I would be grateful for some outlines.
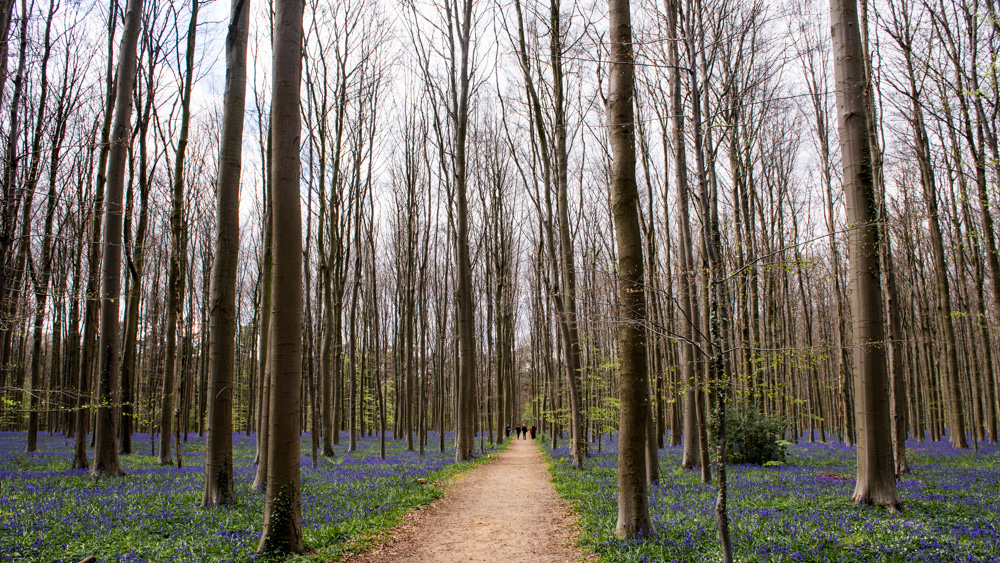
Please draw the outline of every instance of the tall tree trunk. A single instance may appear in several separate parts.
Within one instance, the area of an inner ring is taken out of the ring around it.
[[[701,327],[700,312],[694,295],[695,273],[689,212],[689,200],[688,173],[686,159],[684,112],[682,96],[677,43],[678,11],[677,0],[665,0],[667,15],[667,29],[671,112],[673,124],[675,182],[677,186],[680,239],[680,308],[682,316],[680,330],[681,340],[680,371],[684,395],[683,422],[683,454],[681,466],[688,469],[701,465],[699,454],[701,448],[698,429],[698,383],[696,355],[697,351],[694,341],[696,331]]]
[[[185,284],[186,252],[183,219],[184,195],[184,167],[190,119],[190,104],[193,79],[198,7],[198,2],[193,2],[187,35],[186,65],[181,100],[181,121],[173,172],[170,222],[171,232],[171,253],[167,292],[166,365],[164,374],[160,416],[160,441],[159,462],[162,466],[172,464],[170,445],[172,419],[178,416],[181,408],[180,383],[183,367],[179,360],[181,355],[177,345],[177,330],[179,319],[183,314]]]
[[[132,453],[132,435],[135,423],[136,402],[134,398],[138,380],[136,376],[138,366],[137,351],[140,309],[143,298],[142,283],[145,261],[145,240],[148,229],[148,216],[150,183],[148,164],[147,136],[156,90],[154,86],[156,66],[151,59],[147,70],[145,98],[143,105],[142,115],[138,117],[139,173],[140,209],[134,236],[129,240],[130,224],[126,223],[126,233],[124,237],[127,249],[131,245],[131,254],[126,253],[126,266],[129,277],[129,283],[126,298],[125,323],[122,348],[121,386],[122,400],[119,432],[120,436],[120,451],[123,455]],[[136,100],[136,107],[140,103]]]
[[[142,15],[142,0],[129,0],[124,22],[116,83],[121,95],[117,96],[108,162],[107,190],[104,211],[103,248],[100,320],[98,402],[95,433],[95,460],[92,474],[119,475],[123,473],[119,466],[116,438],[115,413],[119,373],[119,313],[121,285],[122,207],[125,168],[132,110],[131,92],[135,74],[137,54],[136,50]]]
[[[232,409],[237,322],[235,314],[238,257],[240,244],[239,221],[240,182],[246,79],[250,0],[231,0],[231,17],[225,45],[227,70],[217,187],[217,231],[211,283],[208,376],[208,435],[206,439],[205,480],[201,503],[203,507],[226,505],[234,503],[233,482]]]
[[[88,278],[84,296],[85,300],[83,335],[77,381],[77,411],[74,425],[76,429],[73,469],[85,469],[88,465],[86,455],[86,440],[91,414],[89,409],[91,385],[90,378],[94,362],[94,351],[99,319],[100,303],[96,296],[99,290],[101,268],[99,266],[102,254],[102,222],[107,178],[106,174],[111,145],[110,141],[111,129],[118,93],[113,53],[115,31],[117,24],[117,0],[111,0],[108,19],[107,65],[105,75],[105,107],[102,119],[100,147],[97,166],[94,196],[90,218],[91,225],[88,258]]]
[[[299,185],[301,124],[300,105],[301,57],[303,6],[302,0],[277,0],[276,5],[272,66],[272,104],[271,119],[272,145],[272,215],[273,267],[272,301],[268,361],[272,378],[270,409],[267,483],[262,536],[257,552],[266,554],[299,553],[304,549],[302,538],[299,437],[302,330],[302,241]]]
[[[890,408],[891,434],[895,466],[897,475],[907,472],[904,419],[906,386],[902,353],[901,316],[888,222],[889,218],[886,202],[882,149],[879,145],[878,112],[876,108],[872,66],[869,45],[868,14],[868,0],[861,0],[860,29],[866,81],[866,104],[868,115],[867,125],[872,155],[873,182],[875,186],[880,218],[880,250],[879,255],[882,272],[882,285],[885,321],[885,327],[888,331],[887,340],[889,378],[891,399]]]
[[[472,10],[473,0],[464,0],[460,5],[461,14],[454,13],[460,61],[453,61],[453,80],[457,81],[457,98],[452,101],[454,116],[454,178],[456,195],[455,222],[456,275],[457,329],[459,348],[459,366],[455,388],[458,400],[456,415],[456,461],[463,461],[473,456],[475,447],[476,405],[476,332],[469,236],[468,181],[466,140],[468,131],[469,107],[472,95],[471,88],[471,35],[474,25]]]
[[[21,2],[21,30],[19,36],[18,62],[10,105],[7,144],[5,148],[3,174],[0,178],[0,193],[3,197],[3,206],[0,217],[0,311],[8,312],[14,300],[10,294],[7,265],[10,252],[17,240],[15,236],[18,205],[23,195],[16,185],[20,158],[17,144],[20,136],[20,117],[22,112],[21,101],[24,91],[24,77],[26,70],[26,57],[28,41],[28,19],[27,2]],[[0,370],[7,370],[13,331],[0,326]],[[7,37],[4,37],[4,52],[7,48]]]
[[[268,467],[270,409],[272,378],[268,361],[269,350],[271,315],[273,258],[272,239],[272,211],[268,202],[262,221],[264,232],[262,236],[263,241],[260,292],[260,305],[259,309],[260,327],[257,344],[258,352],[257,374],[259,383],[258,407],[257,468],[251,488],[255,490],[263,490],[266,484]],[[271,199],[271,184],[269,180],[264,188],[264,197],[267,202]],[[270,146],[270,132],[269,134],[268,146]],[[270,159],[270,150],[268,150],[268,159]]]
[[[357,419],[360,413],[358,402],[364,394],[358,388],[357,350],[358,344],[356,336],[357,312],[359,294],[361,286],[361,265],[362,254],[360,234],[360,203],[356,203],[358,209],[356,218],[354,239],[356,244],[355,277],[352,288],[351,305],[349,316],[349,334],[350,348],[349,352],[350,370],[349,390],[350,394],[349,411],[350,419],[348,425],[349,434],[348,445],[348,451],[354,453],[357,449]]]
[[[689,79],[692,99],[695,153],[702,221],[702,238],[708,264],[706,294],[709,303],[706,311],[710,352],[707,369],[708,387],[715,390],[717,415],[719,420],[717,457],[718,489],[715,512],[720,538],[723,560],[727,563],[733,562],[733,549],[729,528],[729,520],[727,508],[726,437],[726,410],[728,383],[724,379],[726,372],[724,351],[726,347],[724,340],[725,310],[726,296],[716,191],[710,187],[705,160],[706,149],[701,127],[702,121],[702,96],[699,82],[699,73],[694,63],[696,53],[705,53],[704,32],[700,28],[696,38],[694,27],[694,14],[696,9],[700,19],[703,9],[700,1],[694,9],[694,2],[687,0],[688,17],[685,36],[689,62]],[[703,452],[702,459],[704,482],[707,474],[707,457]],[[702,429],[702,452],[707,450],[707,436]],[[703,58],[701,73],[707,74]],[[707,144],[712,144],[710,136]]]
[[[571,236],[569,220],[567,128],[562,57],[563,50],[560,23],[560,0],[551,0],[550,5],[550,55],[553,72],[554,135],[555,141],[554,151],[556,194],[561,274],[562,280],[562,314],[566,343],[566,353],[571,423],[571,448],[575,467],[582,468],[583,458],[586,454],[586,442],[582,420],[581,393],[581,376],[582,370],[577,315],[576,292],[576,275],[573,242]]]
[[[848,221],[850,226],[851,308],[853,323],[853,358],[855,382],[857,437],[857,478],[853,501],[860,503],[883,505],[895,510],[900,504],[896,488],[892,446],[888,379],[884,337],[879,255],[879,210],[873,183],[871,153],[867,122],[865,66],[859,30],[856,0],[831,0],[832,28],[838,116]]]
[[[646,480],[645,450],[648,395],[646,344],[646,312],[641,231],[638,219],[634,117],[634,64],[629,0],[609,0],[610,62],[607,110],[612,158],[611,183],[611,196],[618,255],[619,295],[620,405],[618,468],[618,517],[615,534],[620,539],[643,537],[651,531]]]
[[[956,417],[962,417],[962,406],[959,388],[959,370],[951,302],[951,296],[938,208],[937,188],[920,98],[920,94],[912,58],[912,29],[909,24],[909,14],[900,14],[905,21],[896,27],[899,33],[894,35],[903,51],[909,87],[908,96],[911,102],[911,113],[909,119],[913,134],[914,145],[927,214],[934,264],[937,275],[936,283],[940,320],[943,332],[947,364],[946,376],[949,390],[952,421],[949,426],[953,429],[960,427],[961,420],[956,427]],[[894,385],[893,434],[897,476],[908,471],[905,455],[905,425],[903,421],[905,389],[896,389],[898,382]],[[964,432],[958,435],[952,432],[952,444],[958,438],[964,441]],[[909,6],[904,2],[901,9],[907,10]],[[894,383],[901,378],[893,377]],[[888,237],[888,228],[884,236]],[[895,9],[890,8],[895,16]],[[887,215],[883,209],[883,217]]]
[[[333,448],[334,423],[333,410],[333,375],[332,371],[333,355],[333,314],[331,280],[332,273],[328,267],[320,272],[322,289],[322,320],[321,367],[320,372],[322,380],[322,413],[323,455],[329,457],[335,456],[335,452]]]
[[[36,302],[33,326],[29,381],[30,395],[26,452],[33,452],[37,450],[38,405],[41,392],[41,360],[43,335],[42,331],[48,293],[49,280],[51,276],[51,254],[53,221],[56,201],[56,184],[50,180],[47,205],[44,223],[41,263],[41,272],[37,271],[30,257],[30,248],[25,249],[29,256],[29,264],[34,282]],[[41,152],[41,139],[45,121],[45,113],[48,90],[47,68],[51,50],[51,35],[52,21],[59,4],[52,0],[46,21],[40,72],[40,97],[38,104],[36,128],[32,148],[32,164],[29,170],[27,181],[24,211],[26,215],[25,227],[30,226],[29,208],[27,201],[36,189],[39,172],[38,168]],[[58,162],[58,153],[54,153],[52,165],[55,169]],[[30,243],[30,237],[24,237],[21,242],[26,246]],[[56,115],[57,122],[62,116]]]

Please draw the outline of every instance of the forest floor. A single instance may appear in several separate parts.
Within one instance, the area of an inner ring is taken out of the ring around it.
[[[408,515],[389,540],[372,550],[348,560],[352,563],[380,563],[393,561],[422,562],[511,562],[556,563],[591,560],[576,546],[579,533],[574,514],[556,492],[535,440],[519,440],[512,438],[510,447],[489,463],[455,477],[442,498]]]
[[[809,443],[804,436],[798,444],[790,445],[786,462],[772,466],[732,464],[728,467],[729,517],[736,560],[745,563],[1000,563],[1000,446],[980,443],[978,449],[954,450],[948,442],[907,440],[907,454],[911,471],[896,483],[904,509],[892,514],[880,508],[854,505],[850,500],[855,485],[856,449],[839,443]],[[648,561],[695,563],[721,560],[715,516],[716,487],[700,483],[699,472],[680,469],[682,446],[660,448],[660,483],[649,487],[649,508],[653,529],[650,537],[622,541],[613,536],[617,517],[617,436],[609,440],[606,434],[599,449],[594,443],[582,470],[572,468],[569,448],[546,449],[557,492],[572,503],[581,523],[583,547],[599,555],[601,562],[638,563]]]
[[[86,470],[70,470],[75,441],[39,431],[37,453],[24,453],[26,432],[0,432],[0,563],[77,563],[89,555],[104,563],[148,563],[203,561],[246,563],[266,561],[254,554],[261,534],[264,494],[249,489],[255,474],[255,436],[233,434],[235,506],[213,510],[199,508],[204,476],[204,439],[192,434],[184,447],[184,468],[159,465],[148,434],[133,434],[134,453],[119,457],[126,474],[120,478],[92,478]],[[406,449],[404,439],[387,439],[386,459],[379,458],[379,436],[360,437],[356,453],[344,453],[347,437],[342,433],[335,458],[321,458],[315,467],[310,457],[311,437],[307,432],[301,439],[302,531],[308,554],[283,560],[289,563],[313,563],[341,558],[369,547],[404,520],[405,514],[442,496],[442,490],[433,483],[448,482],[451,476],[494,461],[495,449],[470,462],[454,463],[454,449],[429,448],[424,455]],[[438,444],[438,435],[430,432],[427,443]],[[453,443],[450,432],[444,441]]]

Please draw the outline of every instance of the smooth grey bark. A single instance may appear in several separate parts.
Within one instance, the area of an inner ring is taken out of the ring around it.
[[[456,326],[459,344],[459,366],[455,388],[458,400],[456,414],[456,461],[462,461],[474,456],[477,399],[476,386],[476,363],[475,312],[474,308],[469,227],[467,155],[466,147],[469,119],[469,106],[471,99],[471,34],[475,23],[472,14],[473,0],[463,0],[459,6],[461,13],[454,14],[459,61],[454,61],[451,76],[453,93],[451,103],[454,122],[454,163],[455,209],[456,291],[457,313]]]
[[[138,164],[139,216],[133,237],[130,233],[130,222],[126,220],[124,237],[127,248],[131,247],[131,255],[126,251],[125,257],[128,279],[124,320],[122,352],[121,391],[122,395],[119,434],[121,454],[132,454],[132,434],[135,423],[135,404],[133,388],[138,386],[136,376],[138,365],[137,351],[140,308],[143,297],[141,289],[145,262],[145,242],[148,226],[149,195],[151,187],[148,166],[147,134],[155,96],[155,75],[157,67],[153,62],[153,48],[149,46],[150,62],[146,71],[145,99],[141,116],[137,116],[137,135],[139,147]],[[136,88],[138,97],[140,88]],[[130,208],[131,201],[125,207]],[[137,98],[135,104],[140,105]]]
[[[299,442],[302,341],[302,225],[300,205],[300,154],[301,132],[300,92],[302,58],[303,4],[300,0],[277,0],[276,5],[272,62],[271,153],[271,196],[273,257],[271,319],[268,360],[271,381],[267,477],[263,529],[258,552],[264,554],[301,553],[304,548],[302,534]]]
[[[38,409],[41,388],[42,327],[46,306],[51,267],[52,226],[56,200],[56,186],[50,182],[44,225],[42,254],[40,266],[42,272],[37,272],[31,256],[30,237],[22,237],[22,245],[28,256],[29,267],[34,284],[36,301],[32,337],[29,382],[29,409],[26,452],[33,452],[37,450]],[[25,187],[24,218],[24,225],[26,232],[30,232],[30,201],[37,187],[41,150],[41,138],[44,127],[48,85],[47,69],[52,45],[51,39],[52,21],[59,4],[52,0],[46,20],[40,74],[40,90],[35,131],[31,148],[32,158]]]
[[[886,204],[884,162],[880,145],[878,123],[879,113],[875,103],[876,94],[869,45],[868,0],[860,0],[860,35],[864,57],[866,92],[867,123],[872,162],[873,182],[875,186],[880,219],[879,255],[882,272],[882,286],[885,321],[885,328],[888,332],[886,342],[891,400],[890,405],[890,432],[897,475],[906,467],[905,446],[905,433],[901,440],[899,436],[902,418],[900,411],[904,408],[906,390],[901,341],[901,314],[888,225],[889,217]]]
[[[114,119],[111,131],[104,213],[103,244],[103,256],[101,268],[101,289],[98,399],[95,433],[95,458],[92,474],[121,475],[116,440],[115,408],[117,404],[119,369],[119,313],[121,289],[122,206],[125,170],[132,109],[131,96],[124,94],[132,91],[137,61],[136,49],[142,16],[142,0],[129,0],[124,23],[116,82],[118,90],[122,95],[116,97]]]
[[[181,96],[181,119],[172,179],[170,224],[171,232],[171,253],[167,288],[166,353],[160,416],[160,441],[159,462],[162,466],[172,464],[170,440],[172,420],[180,425],[182,363],[180,359],[182,353],[177,345],[177,325],[182,314],[185,288],[186,251],[185,228],[183,216],[184,198],[184,167],[189,130],[191,94],[193,79],[198,9],[198,1],[193,1],[187,33],[186,65]]]
[[[848,221],[852,320],[853,324],[853,359],[855,382],[855,410],[857,430],[857,479],[852,501],[859,503],[883,505],[895,510],[900,504],[895,483],[895,473],[891,437],[889,382],[886,363],[881,285],[879,210],[875,192],[868,127],[866,79],[856,0],[831,0],[832,31],[837,108]]]
[[[680,368],[684,397],[683,420],[683,453],[681,467],[688,469],[701,465],[700,456],[698,383],[695,337],[696,328],[701,326],[700,313],[694,294],[696,271],[694,263],[689,210],[690,188],[689,190],[685,140],[685,117],[681,87],[677,41],[678,11],[677,0],[665,0],[667,18],[666,33],[668,40],[668,74],[670,85],[670,102],[673,126],[675,183],[678,191],[677,207],[680,238],[680,257],[679,306],[682,316],[680,328],[681,341]]]
[[[215,250],[211,282],[208,374],[208,419],[205,462],[205,480],[201,504],[206,507],[233,504],[232,402],[235,366],[234,361],[237,329],[236,302],[237,269],[240,241],[239,220],[240,183],[246,79],[250,0],[232,0],[229,25],[225,46],[227,69],[218,175],[216,186],[217,195],[216,214],[217,220]]]
[[[586,439],[582,421],[581,380],[582,366],[579,337],[576,297],[576,274],[573,243],[569,221],[567,127],[565,95],[564,91],[563,50],[560,22],[560,0],[551,0],[549,24],[550,30],[550,57],[553,74],[552,91],[554,110],[553,134],[555,141],[554,151],[556,200],[560,257],[560,273],[562,280],[562,329],[566,346],[566,354],[571,423],[571,448],[575,467],[582,468],[583,458],[586,454]]]
[[[254,480],[251,486],[251,490],[263,490],[266,484],[268,467],[270,406],[272,379],[268,360],[271,318],[273,257],[272,225],[273,221],[271,204],[272,192],[272,182],[267,178],[264,187],[264,208],[262,222],[262,254],[260,272],[259,318],[257,375],[259,384],[258,396],[257,457],[257,468]],[[265,178],[271,169],[271,132],[268,130],[266,142],[261,139],[262,156],[266,165]],[[258,106],[258,117],[262,121],[263,111]]]
[[[646,313],[641,230],[638,218],[634,113],[634,61],[629,0],[609,0],[610,80],[607,108],[612,165],[611,174],[611,199],[618,255],[619,297],[619,335],[620,365],[619,392],[620,404],[618,466],[618,516],[615,534],[620,539],[643,537],[651,531],[645,466],[646,419],[649,408],[646,347]]]
[[[110,138],[118,91],[113,53],[115,32],[118,20],[116,10],[117,0],[111,0],[108,19],[107,65],[105,75],[105,105],[102,120],[100,146],[97,165],[92,208],[90,218],[90,236],[88,254],[88,274],[84,297],[85,301],[82,345],[80,351],[79,363],[77,409],[75,423],[75,441],[73,469],[83,469],[88,467],[86,455],[86,436],[91,418],[90,405],[90,378],[93,366],[100,310],[100,303],[97,297],[101,284],[102,226],[108,161],[111,147]]]

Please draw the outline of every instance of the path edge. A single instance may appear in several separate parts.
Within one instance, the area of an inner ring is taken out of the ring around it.
[[[461,462],[451,464],[422,478],[427,480],[423,487],[425,491],[431,492],[432,498],[387,511],[375,514],[362,520],[358,524],[364,529],[359,533],[346,537],[343,542],[334,543],[301,555],[287,559],[284,563],[320,563],[345,561],[373,550],[392,539],[397,530],[405,523],[407,516],[431,506],[442,499],[453,484],[463,476],[482,466],[494,461],[496,456],[509,448],[510,440],[500,441],[494,448],[474,458]],[[387,518],[383,523],[373,523],[378,518]]]
[[[603,561],[600,555],[590,549],[584,539],[584,530],[582,522],[583,510],[578,501],[566,497],[562,492],[556,475],[552,470],[556,462],[551,453],[544,445],[547,434],[540,434],[535,444],[541,454],[546,470],[549,475],[549,480],[553,487],[560,503],[567,508],[572,516],[569,523],[574,539],[574,545],[577,549],[580,556],[580,561],[587,563],[597,563]]]

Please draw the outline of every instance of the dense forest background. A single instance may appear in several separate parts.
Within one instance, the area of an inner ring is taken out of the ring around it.
[[[542,428],[553,444],[569,437],[575,466],[619,426],[622,306],[613,181],[611,32],[604,6],[591,3],[305,1],[301,46],[299,185],[302,250],[300,428],[311,431],[314,451],[330,456],[355,447],[357,437],[385,429],[412,449],[444,448],[445,429],[470,428],[478,438],[459,432],[461,459],[521,421]],[[221,3],[144,2],[129,87],[119,59],[127,11],[118,1],[3,0],[2,7],[0,246],[0,429],[25,431],[30,452],[40,431],[77,437],[77,467],[87,467],[86,432],[110,420],[111,448],[128,455],[134,431],[159,435],[159,462],[180,465],[184,440],[210,427],[212,273],[218,250],[216,206],[224,130],[225,44],[234,29]],[[641,233],[644,317],[648,447],[684,444],[683,466],[709,468],[709,424],[725,396],[732,410],[778,418],[789,440],[859,441],[855,401],[869,398],[850,355],[859,322],[848,302],[859,294],[848,265],[850,233],[865,226],[848,219],[828,8],[814,1],[697,0],[632,4],[636,210]],[[870,169],[880,303],[875,313],[890,387],[874,395],[890,416],[896,474],[907,471],[904,439],[948,439],[957,449],[997,440],[997,319],[1000,314],[1000,265],[994,221],[1000,186],[998,138],[1000,24],[995,0],[882,0],[860,5]],[[276,96],[271,91],[274,15],[268,2],[253,2],[249,12],[240,187],[235,272],[235,336],[231,357],[231,413],[233,430],[257,436],[259,451],[267,452],[268,338],[290,337],[271,315],[271,284],[293,260],[272,248],[274,166]],[[121,298],[99,288],[109,251],[120,254]],[[101,221],[110,208],[122,216],[121,241],[109,244]],[[116,102],[134,114],[117,145],[112,120]],[[124,157],[121,193],[114,195],[107,161]],[[115,370],[102,365],[108,339],[121,348]],[[119,298],[113,327],[98,313]]]

